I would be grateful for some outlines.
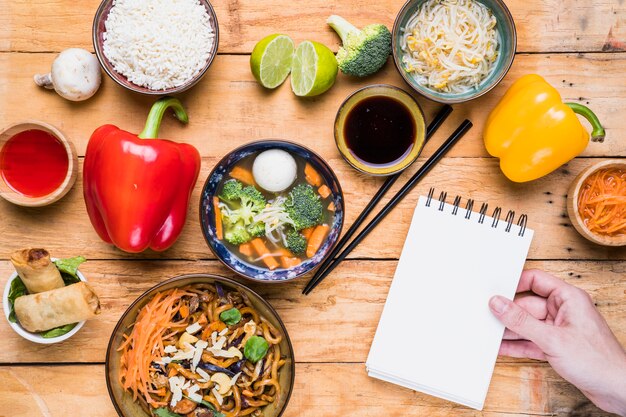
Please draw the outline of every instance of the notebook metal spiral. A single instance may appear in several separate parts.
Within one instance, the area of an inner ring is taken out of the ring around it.
[[[527,226],[528,218],[526,214],[521,214],[518,219],[517,224],[520,228],[517,236],[523,237]],[[516,212],[510,209],[507,213],[504,221],[506,222],[505,232],[511,232],[511,228],[515,221]],[[486,215],[487,217],[488,204],[483,202],[480,209],[476,214],[478,214],[478,223],[483,225]],[[502,214],[502,210],[500,207],[496,207],[491,216],[493,218],[491,227],[496,228],[498,225]],[[474,199],[469,199],[466,204],[464,209],[465,211],[464,218],[470,220],[473,213]],[[445,206],[447,196],[447,192],[443,191],[439,194],[437,211],[443,211]],[[454,198],[453,207],[451,214],[456,216],[459,210],[462,198],[459,194]],[[434,188],[430,188],[425,205],[429,208],[434,197],[435,190]]]

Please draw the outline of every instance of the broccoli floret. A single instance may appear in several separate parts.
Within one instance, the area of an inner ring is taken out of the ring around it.
[[[243,188],[243,184],[236,180],[229,180],[225,182],[219,197],[223,200],[230,201],[235,201],[239,200],[239,196],[240,196]]]
[[[391,46],[392,36],[388,28],[382,24],[371,24],[360,30],[344,19],[339,16],[333,15],[328,18],[327,22],[338,34],[342,40],[342,45],[339,49],[336,55],[339,67],[343,73],[352,76],[363,77],[371,75],[380,70],[386,62],[392,50]]]
[[[303,253],[306,251],[307,243],[306,238],[300,233],[294,230],[291,230],[286,233],[286,238],[287,248],[294,254],[298,255]]]
[[[243,222],[238,222],[234,224],[228,223],[225,228],[224,237],[228,242],[234,245],[239,245],[243,243],[247,242],[253,238],[249,233]]]
[[[248,233],[249,233],[252,238],[261,236],[265,235],[265,223],[261,222],[260,222],[249,225],[247,228]]]
[[[266,205],[266,201],[262,193],[253,186],[249,186],[243,187],[242,183],[236,180],[229,180],[224,185],[220,197],[223,200],[228,203],[229,209],[223,213],[223,217],[233,224],[243,221],[244,225],[250,225],[253,221],[253,217],[259,213]]]
[[[320,224],[323,218],[323,209],[321,200],[319,196],[309,184],[299,184],[291,190],[285,202],[285,209],[294,224],[295,230],[300,230]]]

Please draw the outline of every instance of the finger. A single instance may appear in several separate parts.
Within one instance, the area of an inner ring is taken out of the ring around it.
[[[521,275],[520,281],[517,288],[517,293],[522,292],[531,291],[536,294],[540,295],[544,297],[549,297],[550,293],[558,289],[563,289],[571,286],[558,278],[546,272],[539,270],[532,269],[530,270],[524,270]]]
[[[520,295],[515,298],[514,302],[522,308],[527,311],[535,318],[539,320],[543,320],[547,317],[548,313],[547,299],[535,295],[529,294],[523,294],[525,295]]]
[[[517,358],[526,358],[538,360],[546,360],[546,357],[542,350],[534,343],[526,340],[521,340],[515,341],[503,340],[499,350],[499,355]]]
[[[505,326],[525,339],[532,341],[541,348],[544,349],[552,345],[552,341],[554,332],[554,327],[548,325],[536,319],[524,309],[512,301],[500,296],[493,296],[489,302],[489,306],[492,312]]]
[[[525,339],[518,334],[514,332],[509,329],[505,328],[505,330],[503,336],[503,340],[523,340]]]

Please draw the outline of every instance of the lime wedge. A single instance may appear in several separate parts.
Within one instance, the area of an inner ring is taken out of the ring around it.
[[[293,92],[298,96],[315,96],[321,94],[329,89],[334,83],[337,75],[338,65],[335,56],[331,50],[324,45],[313,41],[304,41],[298,45],[293,57],[293,61],[291,71],[291,84]]]
[[[250,62],[251,70],[254,76],[260,84],[267,88],[273,89],[283,83],[291,70],[294,47],[294,43],[288,36],[280,34],[273,34],[264,38],[255,45],[250,58]]]

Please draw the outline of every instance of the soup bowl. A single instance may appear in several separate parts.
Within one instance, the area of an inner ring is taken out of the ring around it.
[[[151,417],[138,402],[133,400],[132,394],[124,390],[119,381],[121,352],[117,348],[125,340],[124,336],[135,321],[140,311],[157,293],[175,288],[199,284],[219,284],[224,289],[237,291],[246,296],[252,305],[258,312],[262,316],[281,332],[283,338],[279,345],[281,353],[285,361],[279,372],[278,379],[280,386],[278,401],[269,404],[262,409],[262,417],[278,417],[282,415],[289,401],[294,384],[295,372],[295,360],[292,345],[285,327],[282,321],[272,306],[259,295],[247,287],[233,280],[221,276],[205,274],[191,274],[175,277],[156,285],[147,291],[134,301],[122,315],[112,333],[106,353],[105,370],[107,388],[112,402],[117,412],[120,417]]]
[[[292,142],[280,140],[263,140],[244,145],[227,154],[222,160],[218,162],[208,177],[202,190],[200,201],[200,222],[204,237],[210,249],[221,262],[231,270],[244,277],[255,281],[268,282],[282,282],[294,279],[308,273],[324,261],[330,253],[338,240],[343,226],[344,214],[344,199],[342,189],[336,176],[330,167],[321,157],[311,150],[301,145]],[[277,269],[273,270],[255,265],[240,258],[236,253],[217,237],[215,220],[216,216],[213,204],[213,197],[217,195],[220,186],[233,167],[246,157],[269,149],[277,149],[285,151],[308,162],[319,173],[330,190],[335,209],[329,232],[324,242],[314,256],[305,260],[297,266],[287,269]]]

